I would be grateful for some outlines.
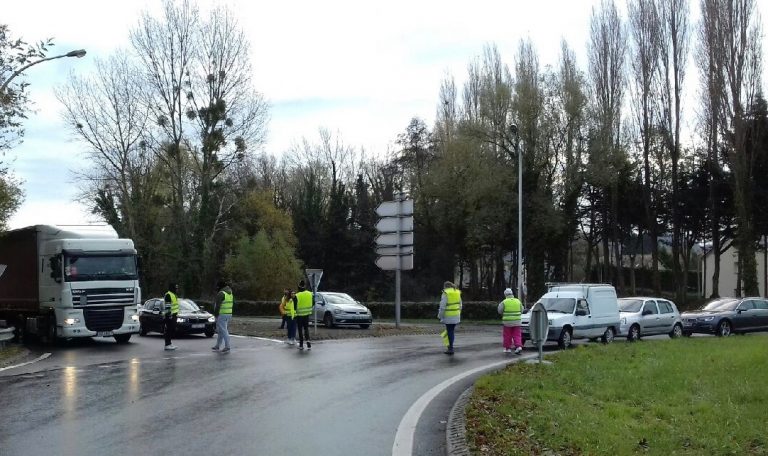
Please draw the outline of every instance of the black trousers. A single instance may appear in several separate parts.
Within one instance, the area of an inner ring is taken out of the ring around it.
[[[300,346],[304,346],[303,345],[305,338],[309,346],[310,339],[309,334],[309,316],[297,316],[296,321],[298,326],[299,344]]]
[[[171,345],[171,339],[175,332],[177,318],[177,314],[173,314],[165,317],[164,321],[165,325],[165,329],[164,333],[165,337],[165,346]]]

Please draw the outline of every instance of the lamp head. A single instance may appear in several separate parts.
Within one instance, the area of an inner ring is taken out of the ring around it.
[[[66,54],[66,57],[74,57],[81,58],[86,55],[86,51],[83,49],[78,49],[80,50],[75,50],[71,51]]]

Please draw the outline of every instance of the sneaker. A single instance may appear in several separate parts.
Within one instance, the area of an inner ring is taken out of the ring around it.
[[[311,343],[307,342],[307,350],[311,350]]]
[[[510,348],[504,348],[503,351],[505,353],[511,353],[512,351],[512,349]]]
[[[228,347],[226,347],[221,350],[221,353],[227,353],[231,351],[232,350]]]
[[[454,353],[454,351],[452,350],[447,350],[443,352],[448,355],[453,355]]]
[[[295,339],[290,339],[290,345],[295,345],[296,343]]]
[[[517,347],[514,352],[516,355],[520,355],[522,352],[522,347]]]
[[[301,345],[299,345],[298,348],[300,350],[304,350],[304,347]]]
[[[213,346],[215,347],[212,347],[213,352],[214,351],[218,351],[220,350],[218,346]]]
[[[164,349],[168,351],[172,350],[176,350],[177,347],[175,345],[171,344],[170,345],[166,345]]]

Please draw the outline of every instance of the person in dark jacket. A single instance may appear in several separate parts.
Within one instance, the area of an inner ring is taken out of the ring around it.
[[[218,293],[214,301],[214,307],[213,312],[216,319],[216,324],[218,336],[216,345],[211,349],[223,353],[228,353],[231,349],[228,329],[228,325],[231,319],[234,303],[234,297],[231,289],[225,281],[220,280],[217,284]],[[224,346],[221,349],[222,341]]]

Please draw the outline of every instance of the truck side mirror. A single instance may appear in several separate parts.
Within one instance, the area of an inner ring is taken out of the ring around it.
[[[62,265],[61,264],[61,255],[54,255],[49,260],[49,265],[51,269],[50,275],[57,283],[61,282],[62,278],[61,269]]]

